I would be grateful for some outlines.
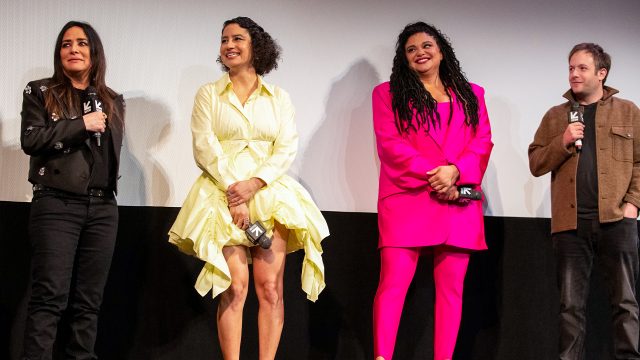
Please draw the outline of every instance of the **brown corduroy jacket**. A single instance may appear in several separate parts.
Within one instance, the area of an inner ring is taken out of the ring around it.
[[[599,219],[601,223],[613,222],[623,219],[623,204],[628,202],[640,208],[640,110],[633,102],[612,96],[619,92],[605,85],[603,98],[598,101],[595,120],[596,128],[596,156],[598,176],[598,195]],[[562,143],[563,134],[568,124],[568,113],[574,100],[572,93],[569,89],[563,96],[570,101],[550,108],[544,116],[531,144],[528,149],[530,171],[536,177],[551,172],[551,200],[552,212],[551,227],[552,233],[577,229],[576,175],[579,155],[573,146],[569,148],[564,147]]]

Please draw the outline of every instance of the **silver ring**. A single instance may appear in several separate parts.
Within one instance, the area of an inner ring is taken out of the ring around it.
[[[249,218],[245,218],[243,221],[243,224],[246,226],[248,226],[250,222],[250,219]]]

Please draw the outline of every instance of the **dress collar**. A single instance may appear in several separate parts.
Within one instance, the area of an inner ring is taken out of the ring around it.
[[[228,72],[225,72],[220,79],[215,82],[215,89],[217,94],[220,95],[227,90],[232,88],[232,83],[229,76]],[[258,75],[258,90],[263,91],[269,96],[273,96],[274,92],[273,85],[269,84],[265,82],[262,76]]]

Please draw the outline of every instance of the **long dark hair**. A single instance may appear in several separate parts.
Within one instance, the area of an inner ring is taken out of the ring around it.
[[[405,52],[405,46],[409,38],[414,34],[423,32],[434,38],[443,56],[439,69],[439,76],[450,99],[452,91],[465,114],[465,124],[475,129],[479,121],[478,116],[478,101],[469,83],[460,67],[459,62],[448,39],[436,28],[423,22],[415,22],[407,25],[399,35],[396,45],[396,49],[390,81],[390,89],[392,96],[392,108],[394,112],[399,133],[407,133],[412,130],[417,131],[422,126],[427,132],[431,126],[440,126],[440,116],[436,109],[437,103],[430,93],[426,90],[417,73],[409,67]],[[453,100],[449,106],[453,111]],[[450,111],[449,120],[451,120],[452,111]]]
[[[263,75],[268,73],[273,70],[277,69],[278,65],[277,61],[280,59],[281,48],[268,32],[267,32],[253,20],[248,17],[237,17],[232,19],[225,21],[222,28],[223,31],[229,24],[236,24],[248,31],[251,38],[252,52],[252,65],[258,75]],[[222,62],[219,55],[217,61],[225,72],[229,70]]]
[[[97,96],[102,100],[103,106],[103,112],[106,113],[111,124],[122,128],[124,124],[124,114],[120,114],[119,108],[115,106],[115,100],[119,95],[105,84],[106,64],[106,60],[102,43],[97,33],[93,27],[87,23],[76,21],[69,21],[61,30],[57,38],[54,50],[54,73],[51,79],[49,86],[50,91],[45,92],[45,106],[49,113],[54,113],[61,114],[62,110],[56,98],[56,94],[68,109],[74,110],[79,108],[79,99],[75,94],[70,78],[65,74],[60,56],[60,52],[64,35],[67,30],[73,27],[78,27],[82,29],[87,37],[90,49],[90,55],[91,65],[89,77],[90,85],[96,88]]]

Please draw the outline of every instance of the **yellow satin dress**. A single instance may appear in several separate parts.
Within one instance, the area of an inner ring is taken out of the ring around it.
[[[169,233],[169,241],[177,246],[182,251],[203,260],[205,264],[196,281],[195,288],[203,297],[211,290],[214,297],[226,290],[231,284],[231,275],[222,252],[223,247],[237,245],[254,246],[247,238],[244,232],[232,222],[225,194],[228,186],[236,182],[254,177],[262,179],[267,185],[257,192],[248,205],[252,222],[258,220],[264,224],[270,237],[273,232],[274,220],[290,229],[287,244],[287,253],[304,249],[305,255],[302,266],[301,285],[309,300],[315,301],[325,286],[321,241],[329,235],[327,223],[308,192],[296,180],[285,174],[297,154],[298,138],[294,118],[294,109],[289,96],[284,90],[266,83],[260,76],[258,87],[243,106],[233,91],[229,77],[226,73],[218,81],[202,86],[197,93],[194,103],[191,125],[193,137],[193,150],[196,163],[203,171],[193,185]]]

